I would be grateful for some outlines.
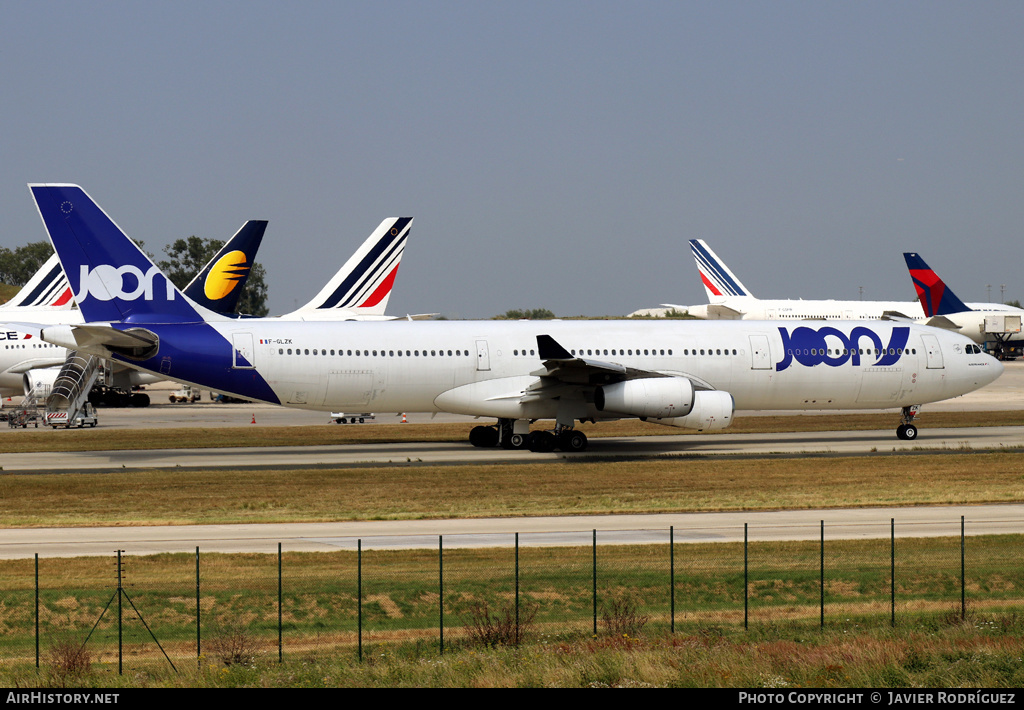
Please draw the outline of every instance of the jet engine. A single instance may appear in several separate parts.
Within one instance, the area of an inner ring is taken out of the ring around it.
[[[597,388],[595,392],[595,405],[598,410],[632,415],[638,417],[646,417],[661,418],[686,416],[693,407],[695,393],[692,382],[688,379],[680,377],[665,377],[663,378],[644,378],[625,381]]]
[[[59,374],[61,367],[49,367],[51,368],[32,369],[24,373],[22,378],[24,394],[27,397],[33,394],[44,397],[49,394],[55,381]]]
[[[696,391],[692,410],[686,416],[667,418],[649,418],[648,422],[683,428],[702,430],[718,430],[726,428],[732,424],[734,409],[734,399],[730,393],[723,391],[716,390],[712,391]]]

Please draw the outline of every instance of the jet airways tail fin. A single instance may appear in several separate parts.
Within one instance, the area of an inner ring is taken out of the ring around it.
[[[250,220],[245,223],[233,237],[229,240],[184,289],[184,294],[199,305],[222,314],[230,315],[236,312],[240,296],[248,279],[267,226],[267,220]]]
[[[62,269],[57,255],[53,254],[14,297],[2,305],[0,309],[39,309],[70,310],[75,306],[71,289]]]
[[[729,296],[753,296],[750,292],[703,240],[696,239],[689,242],[699,272],[710,302],[720,301]]]
[[[962,302],[943,281],[924,261],[917,253],[903,253],[919,299],[927,317],[942,316],[972,310]]]
[[[384,314],[414,218],[389,218],[384,220],[317,295],[310,302],[284,318],[307,315],[328,316],[345,314],[378,316]]]
[[[67,184],[29,184],[30,189],[83,316],[87,322],[193,322],[224,318],[188,300],[159,269],[79,186]]]

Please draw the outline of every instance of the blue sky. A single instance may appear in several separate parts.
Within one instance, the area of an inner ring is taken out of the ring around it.
[[[996,300],[1024,298],[1021,275],[1024,177],[1024,4],[1017,2],[358,2],[6,2],[0,34],[0,245],[12,247],[46,237],[25,185],[37,181],[80,183],[126,231],[156,253],[177,237],[229,237],[247,218],[270,220],[260,259],[269,272],[271,312],[289,311],[310,298],[384,216],[412,216],[416,219],[389,310],[485,318],[512,308],[546,307],[561,315],[621,314],[663,302],[696,303],[705,301],[686,241],[703,237],[757,296],[784,297],[913,299],[901,252],[918,251],[966,301]]]

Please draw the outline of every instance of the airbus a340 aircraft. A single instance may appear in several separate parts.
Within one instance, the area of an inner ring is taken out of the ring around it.
[[[476,445],[582,450],[588,443],[576,422],[636,417],[674,426],[704,429],[728,427],[735,409],[792,409],[803,410],[902,407],[901,438],[915,438],[913,419],[919,405],[964,394],[995,380],[1003,366],[961,335],[914,324],[841,322],[813,327],[750,322],[526,321],[349,322],[285,321],[278,319],[231,320],[204,309],[183,296],[78,186],[37,184],[29,186],[88,324],[42,327],[43,340],[115,359],[168,378],[269,403],[325,411],[372,407],[375,411],[446,412],[497,417],[497,427],[475,427],[469,438]],[[529,432],[530,420],[555,419],[554,431]]]
[[[779,320],[876,320],[887,318],[921,321],[944,328],[957,330],[979,344],[986,343],[985,317],[995,315],[1024,315],[1024,310],[1000,304],[986,303],[963,304],[932,270],[915,254],[904,254],[922,302],[807,300],[763,300],[755,297],[703,240],[690,240],[690,246],[709,300],[709,304],[692,306],[663,305],[689,312],[693,316],[704,319]],[[922,304],[938,306],[945,306],[938,311],[922,309]],[[935,315],[944,316],[937,320],[927,321]]]

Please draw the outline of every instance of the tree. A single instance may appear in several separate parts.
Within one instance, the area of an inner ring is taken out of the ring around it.
[[[40,268],[53,253],[53,249],[49,241],[38,241],[11,250],[5,247],[0,247],[0,282],[16,286],[23,286]]]
[[[179,239],[163,249],[169,258],[156,263],[164,273],[179,289],[183,289],[217,253],[223,247],[224,241],[200,238],[194,235],[186,239]],[[254,264],[249,273],[248,280],[241,295],[237,309],[239,313],[261,317],[267,315],[269,311],[266,305],[268,290],[265,280],[265,270],[261,264]]]
[[[516,309],[508,310],[505,314],[496,316],[492,319],[497,320],[548,320],[556,318],[555,314],[551,310],[541,308],[536,309],[522,310]]]

